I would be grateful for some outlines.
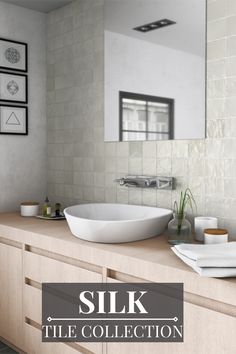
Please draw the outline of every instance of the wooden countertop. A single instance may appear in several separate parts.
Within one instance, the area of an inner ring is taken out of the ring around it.
[[[73,236],[70,231],[66,221],[50,221],[33,218],[25,218],[16,213],[2,213],[0,216],[0,237],[18,242],[69,257],[110,269],[121,273],[128,274],[134,277],[156,282],[183,282],[185,291],[194,294],[235,306],[236,306],[236,278],[227,278],[221,279],[201,277],[185,264],[172,252],[165,236],[164,235],[143,241],[121,244],[105,244],[93,243],[81,240]]]

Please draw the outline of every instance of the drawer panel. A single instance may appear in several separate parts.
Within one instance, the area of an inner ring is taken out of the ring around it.
[[[14,345],[18,347],[22,347],[22,327],[23,323],[22,314],[22,250],[14,246],[6,244],[0,243],[0,313],[0,336]]]
[[[33,287],[29,285],[25,284],[24,291],[24,316],[37,323],[40,324],[42,323],[42,294],[41,290]],[[83,342],[85,343],[81,343],[81,346],[88,350],[97,354],[102,354],[102,343],[97,343]],[[37,329],[31,326],[34,330],[35,330],[39,332],[41,337],[41,332]],[[41,342],[41,338],[40,336],[40,340]]]
[[[196,354],[203,353],[214,354],[218,353],[227,354],[235,354],[235,338],[236,318],[192,304],[186,303],[184,305],[184,343],[107,343],[107,354],[112,354],[117,353],[128,354],[132,353],[139,354],[173,354],[171,353],[180,354]]]
[[[24,252],[24,276],[39,283],[48,282],[102,282],[102,275],[98,273],[94,272],[72,265],[66,263],[33,253],[29,252]]]
[[[24,289],[24,317],[26,317],[40,324],[41,324],[42,320],[42,294],[41,290],[33,287],[29,285],[25,284]]]
[[[108,277],[106,279],[107,284],[108,283],[118,283],[116,284],[120,283],[124,283],[124,282],[119,280]]]
[[[28,354],[92,354],[93,352],[87,350],[82,348],[75,349],[65,344],[61,343],[43,343],[41,340],[41,331],[34,327],[26,323],[25,323],[24,327],[25,337],[25,348]]]

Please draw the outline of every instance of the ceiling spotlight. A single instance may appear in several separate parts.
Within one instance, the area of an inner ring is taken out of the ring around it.
[[[165,27],[171,25],[176,24],[176,22],[168,19],[163,19],[158,21],[157,21],[147,24],[133,28],[134,30],[142,32],[149,32],[149,31]]]
[[[144,27],[144,26],[140,28],[141,31],[145,31],[144,32],[149,30],[149,28],[148,27]]]

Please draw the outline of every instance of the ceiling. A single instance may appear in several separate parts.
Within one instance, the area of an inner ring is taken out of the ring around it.
[[[72,0],[1,0],[2,2],[9,3],[23,7],[37,11],[47,13],[51,11],[66,5],[72,2]]]
[[[125,35],[186,52],[203,57],[205,56],[205,52],[206,6],[206,0],[105,0],[105,29],[109,31],[116,32]],[[175,25],[165,27],[145,33],[141,33],[133,30],[133,28],[157,21],[162,19],[167,19],[175,21]]]
[[[192,54],[205,57],[205,30],[206,8],[206,0],[105,0],[105,29],[122,34],[140,39],[179,50],[185,51]],[[72,2],[72,0],[0,0],[4,2],[13,4],[34,10],[46,13],[66,5]],[[151,31],[146,33],[139,33],[132,28],[166,18],[174,21],[178,24]]]

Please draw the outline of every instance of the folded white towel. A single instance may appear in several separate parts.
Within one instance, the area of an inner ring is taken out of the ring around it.
[[[172,247],[173,252],[187,264],[193,268],[197,272],[202,276],[215,277],[236,277],[236,242],[230,242],[223,244],[206,245],[186,244],[182,244]]]
[[[188,244],[184,244],[176,245],[175,248],[178,252],[187,257],[195,261],[196,261],[197,266],[202,267],[236,267],[236,242],[230,242],[228,243],[216,244],[208,245]]]

